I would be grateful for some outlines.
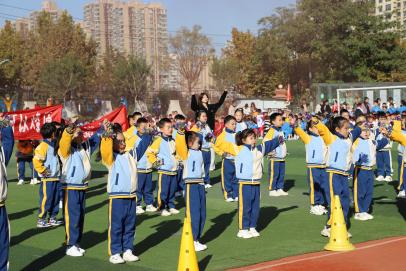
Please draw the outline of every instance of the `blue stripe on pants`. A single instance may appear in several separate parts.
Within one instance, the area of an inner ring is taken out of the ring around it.
[[[190,218],[191,223],[192,227],[192,231],[193,237],[195,241],[199,240],[202,234],[204,228],[206,217],[206,194],[204,185],[200,184],[186,184],[186,216]]]
[[[76,190],[66,189],[64,197],[64,219],[65,223],[66,243],[69,246],[78,245],[82,237],[84,225],[85,207],[85,190]]]
[[[204,164],[204,170],[205,174],[204,181],[205,184],[210,184],[210,172],[211,156],[211,152],[209,151],[202,151],[203,158]]]
[[[175,198],[175,193],[177,189],[177,175],[170,175],[159,173],[158,176],[158,206],[160,209],[171,208],[175,208],[174,200]]]
[[[246,184],[240,183],[239,186],[240,193],[239,202],[239,230],[246,230],[250,228],[256,228],[259,215],[260,207],[260,185]]]
[[[234,198],[238,197],[238,183],[236,179],[235,164],[234,160],[228,159],[223,159],[222,172],[222,186],[223,192],[225,199],[230,198]]]
[[[138,177],[137,192],[136,190],[137,200],[137,205],[140,206],[142,205],[142,200],[144,200],[145,204],[148,205],[152,205],[154,200],[153,195],[152,173],[137,173]]]
[[[327,179],[327,175],[325,171],[325,168],[308,168],[307,171],[307,176],[309,187],[310,203],[313,205],[324,205],[328,202],[326,202],[325,193],[323,188],[328,180]]]
[[[354,205],[356,213],[368,212],[370,206],[372,201],[373,193],[374,174],[372,170],[366,170],[355,167],[353,183],[354,197]]]
[[[9,233],[9,224],[7,212],[5,206],[1,206],[3,207],[0,207],[0,271],[4,271],[8,270],[9,245],[10,238]]]
[[[343,175],[330,172],[327,172],[327,173],[329,177],[329,183],[328,187],[330,191],[330,200],[333,200],[334,196],[337,195],[339,196],[343,211],[345,220],[348,226],[349,219],[348,216],[350,201],[350,193],[348,183],[348,176]],[[328,220],[330,220],[331,206],[334,203],[330,203],[329,205]]]
[[[285,161],[277,161],[269,160],[268,167],[269,190],[276,190],[283,189],[284,187],[285,167]]]
[[[57,215],[59,211],[60,192],[59,189],[60,186],[59,181],[41,181],[39,188],[40,199],[39,202],[40,207],[39,209],[39,213],[38,217],[41,219],[45,219],[48,213],[50,217],[55,218]]]
[[[391,169],[390,152],[388,151],[378,151],[376,155],[377,167],[377,175],[380,176],[386,177],[387,176],[391,176]]]
[[[109,255],[113,255],[122,253],[128,250],[133,250],[133,245],[135,232],[136,220],[136,198],[111,198],[109,204],[109,218],[108,241],[108,249]]]

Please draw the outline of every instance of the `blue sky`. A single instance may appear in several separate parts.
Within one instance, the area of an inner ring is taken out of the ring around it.
[[[146,1],[143,2],[160,2],[166,6],[168,13],[168,31],[175,31],[182,26],[192,27],[195,23],[203,26],[203,32],[207,34],[211,39],[216,49],[223,47],[226,42],[230,39],[230,34],[232,27],[236,27],[241,30],[249,30],[256,32],[258,28],[257,21],[262,17],[272,14],[276,7],[292,5],[297,0],[168,0]],[[13,18],[25,16],[31,12],[28,10],[37,10],[41,8],[42,0],[0,0],[0,24],[3,25],[5,18]],[[70,14],[76,19],[81,19],[83,16],[83,6],[92,0],[57,0],[57,5],[62,9],[67,9]],[[19,8],[14,8],[2,6],[2,4],[14,6]]]

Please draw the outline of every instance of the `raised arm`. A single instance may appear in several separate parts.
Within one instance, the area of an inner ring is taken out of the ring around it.
[[[65,159],[68,158],[71,153],[71,145],[73,137],[73,131],[67,128],[63,131],[61,138],[59,142],[59,146],[58,153],[61,157]]]
[[[389,142],[389,140],[385,137],[377,141],[377,148],[376,146],[377,151],[378,151],[384,148]]]
[[[112,166],[114,161],[113,150],[113,139],[109,137],[102,137],[100,145],[100,150],[101,154],[102,162],[108,168]]]
[[[311,137],[299,126],[295,128],[294,127],[294,132],[297,134],[304,144],[309,144],[311,140]]]
[[[315,124],[315,126],[319,132],[321,137],[322,137],[326,145],[330,145],[334,140],[334,136],[330,131],[327,126],[320,121],[316,118],[314,118],[312,119]]]
[[[406,146],[406,135],[402,134],[401,132],[393,131],[391,135],[390,134],[390,139],[399,143],[403,146]]]
[[[355,142],[356,139],[359,138],[362,132],[362,129],[359,127],[357,126],[350,132],[351,136],[352,142]]]
[[[188,155],[188,150],[186,142],[185,134],[178,131],[177,135],[175,140],[176,152],[183,161],[187,159]]]
[[[137,158],[138,162],[141,159],[151,144],[152,140],[152,136],[148,134],[145,134],[140,137],[140,142],[136,148]]]
[[[274,138],[274,139],[267,141],[258,146],[258,149],[263,152],[264,155],[266,155],[274,150],[281,144],[284,142],[284,138],[281,136],[277,137]]]
[[[198,105],[197,98],[196,100],[196,95],[192,95],[191,102],[191,108],[193,111],[197,111],[199,110]]]
[[[0,135],[1,133],[1,144],[3,148],[5,158],[5,162],[6,166],[7,166],[10,159],[12,155],[14,143],[14,138],[13,133],[12,126],[9,126],[1,128]]]
[[[102,126],[98,131],[91,136],[88,140],[89,145],[90,149],[90,153],[93,154],[94,151],[97,150],[101,143],[101,136],[104,131],[104,129]]]
[[[225,91],[224,91],[218,102],[212,105],[214,106],[216,111],[222,106],[227,96],[227,93],[229,92]]]

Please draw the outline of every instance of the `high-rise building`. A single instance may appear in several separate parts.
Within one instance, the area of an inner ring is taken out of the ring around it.
[[[133,1],[125,2],[114,0],[97,0],[84,6],[84,29],[88,36],[95,40],[99,45],[99,54],[104,54],[109,49],[114,49],[127,55],[135,55],[145,58],[146,62],[152,67],[153,76],[152,78],[154,91],[158,91],[161,87],[161,83],[168,75],[163,72],[163,67],[167,54],[168,41],[167,18],[166,10],[161,4],[149,3],[148,4],[138,1]]]
[[[406,1],[402,0],[375,0],[375,15],[377,15],[384,16],[387,20],[394,21],[398,22],[401,27],[402,27],[406,26]]]

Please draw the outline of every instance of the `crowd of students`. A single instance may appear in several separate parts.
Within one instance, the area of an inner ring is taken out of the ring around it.
[[[39,207],[37,227],[42,228],[65,225],[66,256],[82,257],[86,251],[79,246],[84,226],[86,191],[91,173],[91,156],[95,151],[108,170],[107,191],[109,200],[108,249],[109,261],[114,264],[139,260],[133,250],[137,215],[147,212],[159,212],[163,216],[179,215],[175,202],[176,194],[182,195],[186,204],[185,215],[191,220],[195,251],[208,249],[200,240],[206,220],[206,192],[211,189],[210,176],[214,160],[214,152],[221,158],[221,189],[226,202],[238,202],[238,226],[237,237],[245,239],[259,237],[260,233],[256,230],[260,206],[260,187],[263,177],[263,162],[265,157],[268,165],[267,185],[270,197],[288,196],[288,192],[284,190],[286,155],[287,157],[286,129],[304,142],[306,151],[307,176],[309,186],[310,213],[316,215],[327,215],[327,220],[321,232],[323,236],[330,236],[330,212],[335,195],[339,195],[347,224],[352,197],[354,201],[355,219],[363,221],[373,219],[370,213],[374,180],[391,182],[393,173],[391,150],[393,141],[398,142],[399,198],[405,198],[404,169],[406,158],[406,114],[381,112],[352,116],[343,108],[339,114],[320,114],[275,112],[265,118],[269,123],[268,129],[262,130],[246,121],[243,109],[236,109],[233,115],[224,116],[224,127],[216,137],[208,122],[207,110],[196,110],[196,120],[190,122],[182,115],[177,114],[171,118],[162,118],[154,124],[137,111],[128,116],[130,128],[124,132],[119,124],[104,121],[102,126],[92,137],[85,139],[79,125],[74,124],[46,123],[41,128],[42,142],[18,142],[17,160],[20,169],[27,161],[34,168],[31,184],[39,183]],[[14,143],[12,130],[8,119],[0,115],[1,142],[0,171],[0,271],[8,264],[9,229],[5,203],[7,192],[6,167],[11,157]],[[153,171],[157,172],[157,191],[154,197]],[[22,168],[18,173],[19,185],[24,178]],[[63,212],[63,222],[56,219],[61,208]],[[353,192],[350,191],[349,180],[353,182]]]

